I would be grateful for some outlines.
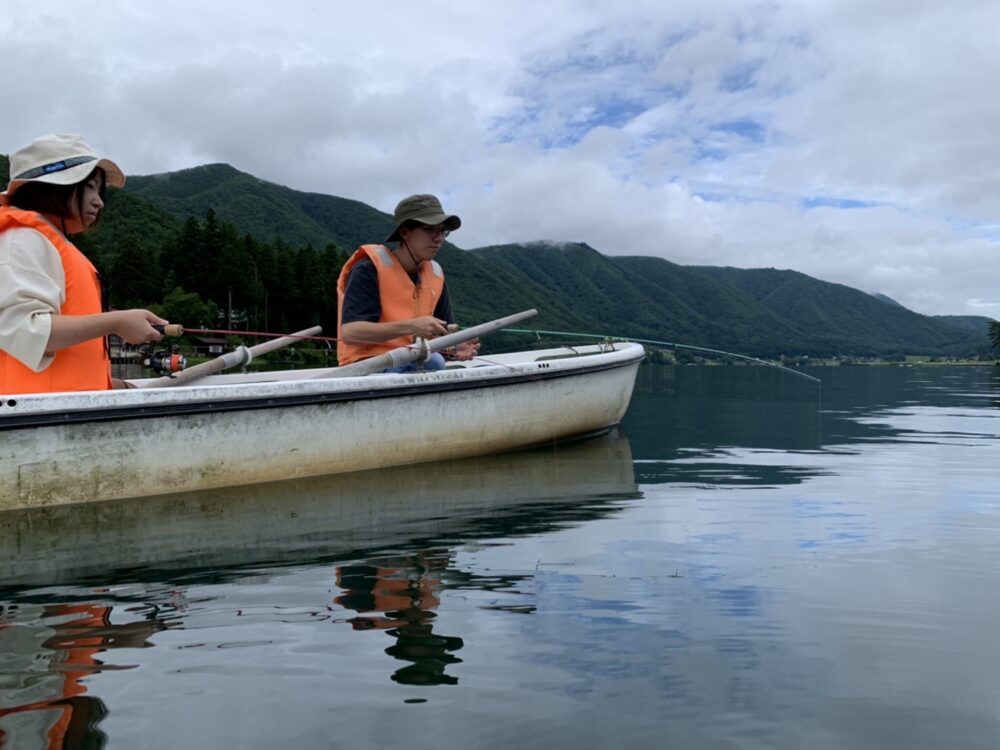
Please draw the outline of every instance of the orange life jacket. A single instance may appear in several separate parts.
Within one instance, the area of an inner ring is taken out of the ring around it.
[[[102,336],[57,351],[52,362],[41,372],[34,371],[6,352],[0,350],[0,395],[111,389],[110,360]],[[19,227],[30,228],[40,233],[55,246],[60,256],[65,276],[65,301],[57,312],[62,315],[88,315],[102,312],[101,288],[96,269],[88,259],[54,227],[37,213],[0,205],[0,232]]]
[[[362,245],[345,264],[338,279],[338,361],[341,366],[383,354],[394,348],[410,345],[414,340],[414,336],[402,336],[384,342],[372,343],[344,341],[342,330],[343,301],[349,273],[360,260],[369,259],[374,263],[377,273],[381,310],[380,323],[400,321],[433,314],[444,290],[444,274],[439,264],[434,260],[421,263],[419,269],[419,284],[414,284],[409,275],[389,249],[382,245]]]

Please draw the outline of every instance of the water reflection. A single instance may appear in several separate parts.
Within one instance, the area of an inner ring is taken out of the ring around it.
[[[472,747],[609,747],[641,743],[659,747],[889,748],[994,747],[998,724],[991,696],[1000,676],[994,563],[1000,554],[1000,503],[996,489],[1000,447],[1000,412],[992,407],[1000,382],[991,371],[841,368],[824,376],[822,393],[781,373],[722,367],[644,370],[625,429],[630,434],[539,452],[188,497],[0,517],[3,627],[25,629],[1,636],[5,720],[37,724],[36,745],[55,724],[56,712],[72,704],[78,734],[121,747],[438,746],[449,741]],[[57,636],[60,606],[107,610],[71,637]],[[60,683],[73,649],[98,644],[88,670]],[[18,689],[43,673],[56,687],[40,698]],[[150,635],[100,641],[110,624]]]
[[[251,623],[328,622],[357,631],[381,631],[388,637],[386,679],[405,686],[457,685],[458,678],[447,670],[462,661],[463,635],[440,632],[435,622],[444,589],[509,590],[525,577],[482,575],[455,564],[454,549],[475,539],[542,533],[613,513],[621,501],[638,497],[628,441],[618,432],[600,438],[523,453],[158,498],[0,513],[0,678],[0,747],[49,748],[103,747],[107,740],[100,725],[109,712],[93,681],[96,675],[133,666],[106,663],[106,651],[154,646],[156,634],[169,630],[196,636],[178,648],[186,652],[270,643],[269,636],[214,642],[202,636],[232,616]],[[222,583],[272,579],[331,569],[338,590],[329,606],[282,608],[274,601],[242,606],[229,615],[201,592]]]
[[[504,533],[506,524],[533,525],[535,512],[550,503],[571,506],[556,512],[556,516],[587,515],[590,502],[637,495],[630,444],[619,431],[586,441],[496,456],[191,493],[0,513],[0,586],[21,588],[34,583],[159,579],[167,571],[227,576],[240,566],[288,564],[341,556],[350,551],[409,542],[419,538]],[[536,516],[540,528],[550,522],[543,511]]]
[[[145,618],[124,624],[111,623],[112,606],[98,601],[81,602],[5,604],[0,609],[0,747],[26,750],[48,748],[103,747],[105,738],[98,726],[108,713],[102,699],[88,695],[87,679],[105,669],[128,669],[125,665],[107,665],[101,655],[110,650],[144,648],[152,645],[148,639],[155,633],[166,628],[169,624],[155,618]]]
[[[710,367],[694,368],[650,366],[640,368],[635,397],[622,426],[631,439],[636,461],[636,480],[641,484],[679,483],[695,486],[778,486],[803,483],[829,474],[828,455],[858,455],[867,444],[929,438],[909,436],[901,415],[913,413],[919,403],[918,422],[934,409],[980,408],[985,396],[1000,407],[1000,398],[987,395],[1000,391],[1000,367],[943,367],[930,370],[900,366],[811,368],[807,371],[823,381],[818,385],[769,367]]]
[[[450,565],[450,558],[445,550],[435,552],[420,551],[411,555],[337,566],[337,584],[344,592],[333,600],[340,606],[360,614],[347,620],[355,630],[383,629],[396,641],[384,651],[396,659],[410,663],[392,673],[391,679],[397,682],[416,685],[457,684],[458,678],[445,673],[447,665],[462,662],[452,653],[464,647],[460,637],[441,635],[433,631],[436,608],[440,605],[441,575]]]

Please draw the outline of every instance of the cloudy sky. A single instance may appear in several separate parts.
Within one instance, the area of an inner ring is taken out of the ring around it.
[[[676,263],[787,268],[891,297],[922,314],[1000,314],[1000,1],[896,0],[698,0],[559,0],[334,2],[287,0],[281,3],[114,0],[0,1],[0,44],[6,63],[0,79],[0,151],[10,153],[43,132],[79,132],[131,174],[149,174],[218,161],[291,188],[359,199],[389,213],[400,198],[413,192],[436,192],[465,223],[453,239],[462,247],[532,240],[585,241],[604,254],[657,255]]]

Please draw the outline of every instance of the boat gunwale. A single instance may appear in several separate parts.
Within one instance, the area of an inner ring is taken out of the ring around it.
[[[454,377],[458,370],[446,370],[417,376],[406,376],[397,384],[398,376],[363,376],[351,378],[269,381],[189,386],[168,391],[174,395],[197,390],[197,398],[175,399],[154,403],[115,405],[90,405],[80,408],[53,406],[45,410],[35,409],[14,413],[0,414],[0,432],[29,428],[229,412],[319,405],[501,387],[509,387],[609,371],[637,365],[645,354],[641,345],[633,344],[624,348],[583,354],[578,358],[552,359],[479,367],[463,367],[459,377]],[[291,383],[318,386],[303,393],[258,393],[248,396],[231,395],[233,390],[260,390],[260,386],[278,386]],[[339,387],[334,390],[321,387],[325,384],[350,385],[369,385],[364,388]],[[599,356],[603,361],[581,366],[580,360]],[[507,369],[509,374],[497,375],[497,368]],[[139,393],[157,393],[151,389]],[[79,394],[58,394],[73,397]],[[377,382],[380,387],[369,387]]]

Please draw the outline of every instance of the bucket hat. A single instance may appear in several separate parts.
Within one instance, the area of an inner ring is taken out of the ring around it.
[[[385,241],[392,242],[401,240],[399,229],[404,222],[412,220],[423,224],[432,225],[444,224],[446,229],[450,231],[457,229],[461,226],[461,220],[458,216],[445,213],[439,199],[433,195],[425,194],[416,194],[408,197],[399,202],[394,213],[395,227],[392,233]]]
[[[107,186],[122,187],[125,182],[125,176],[119,167],[110,160],[99,156],[78,134],[51,134],[39,138],[10,156],[10,179],[4,196],[9,198],[23,185],[29,182],[40,182],[58,185],[72,185],[85,180],[98,166],[104,170]]]

